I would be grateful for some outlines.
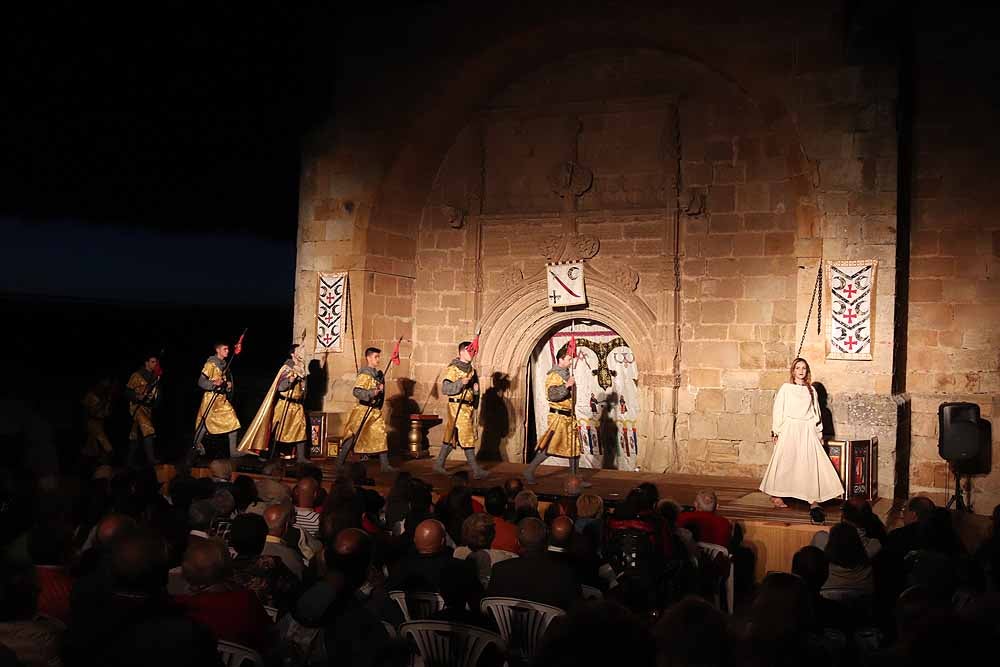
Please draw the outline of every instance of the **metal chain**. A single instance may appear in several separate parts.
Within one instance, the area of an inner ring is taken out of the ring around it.
[[[800,357],[805,338],[809,327],[814,303],[818,303],[817,326],[817,335],[821,333],[822,310],[822,295],[821,291],[822,281],[822,259],[820,259],[813,293],[811,299],[807,316],[800,342],[795,357]]]

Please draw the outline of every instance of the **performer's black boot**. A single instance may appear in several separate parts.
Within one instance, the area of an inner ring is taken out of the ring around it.
[[[309,460],[306,455],[306,451],[307,443],[301,442],[296,445],[296,458],[298,463],[308,463]]]
[[[580,484],[579,485],[584,488],[590,487],[593,485],[591,483],[583,479],[579,474],[579,456],[570,458],[570,466],[572,475],[579,480]]]
[[[232,431],[227,434],[229,447],[230,458],[239,458],[247,454],[238,450],[239,440],[238,435],[238,431]]]
[[[468,448],[464,450],[467,461],[472,470],[474,479],[481,479],[488,477],[489,473],[478,465],[475,458],[475,448]]]
[[[380,452],[379,457],[381,468],[381,472],[386,473],[397,472],[396,468],[391,466],[389,462],[388,456],[388,452]]]
[[[353,435],[341,443],[337,457],[337,470],[342,469],[351,450],[355,443],[355,439]]]
[[[433,467],[433,471],[442,474],[447,474],[445,466],[445,462],[449,454],[453,448],[453,446],[448,444],[442,444],[437,458]]]
[[[537,483],[534,473],[544,460],[548,458],[547,450],[539,450],[524,473],[523,478],[526,484],[533,485]]]

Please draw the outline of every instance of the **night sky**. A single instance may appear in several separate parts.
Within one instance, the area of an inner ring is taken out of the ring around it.
[[[42,2],[4,14],[0,63],[2,171],[0,175],[0,225],[5,242],[0,250],[0,293],[147,302],[289,304],[292,298],[301,139],[330,115],[339,81],[366,77],[391,55],[376,49],[367,32],[384,16],[405,35],[406,13],[391,3],[375,3],[345,12],[338,2],[263,0],[249,4],[229,2],[106,3]]]

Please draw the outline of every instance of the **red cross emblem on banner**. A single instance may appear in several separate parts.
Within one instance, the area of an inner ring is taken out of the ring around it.
[[[845,318],[849,324],[853,324],[853,319],[855,319],[859,316],[853,312],[853,310],[849,308],[844,316],[844,320]]]
[[[849,336],[845,344],[849,349],[849,350],[853,350],[853,346],[858,344],[860,342],[853,339],[853,336]]]
[[[848,297],[849,298],[853,297],[853,293],[857,293],[858,290],[854,288],[852,283],[849,283],[846,288],[845,291],[847,293]]]

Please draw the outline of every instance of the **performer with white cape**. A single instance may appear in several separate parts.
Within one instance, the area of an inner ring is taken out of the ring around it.
[[[776,445],[759,489],[769,495],[775,507],[787,507],[782,498],[795,498],[811,503],[810,515],[815,523],[822,523],[825,517],[819,504],[843,494],[844,489],[837,472],[825,451],[822,442],[822,420],[816,393],[811,384],[811,373],[808,363],[803,358],[795,358],[790,371],[790,382],[783,384],[775,397],[772,418],[772,441]]]

